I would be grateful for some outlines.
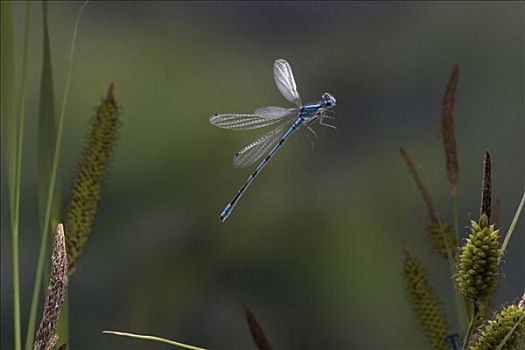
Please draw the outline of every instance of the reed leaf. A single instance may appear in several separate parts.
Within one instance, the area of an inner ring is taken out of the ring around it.
[[[1,58],[1,108],[4,145],[4,153],[6,164],[12,237],[13,298],[14,349],[21,349],[20,306],[19,260],[19,222],[22,152],[24,129],[27,82],[27,65],[28,55],[31,2],[26,3],[25,19],[20,90],[18,106],[18,117],[16,116],[15,103],[15,86],[14,82],[15,76],[12,13],[11,2],[1,2]]]
[[[46,199],[47,192],[49,191],[49,186],[51,175],[52,156],[56,140],[56,117],[53,75],[48,20],[48,1],[42,1],[43,21],[43,50],[39,108],[38,129],[38,193],[40,222],[41,230],[44,222]],[[53,194],[50,224],[50,228],[54,227],[58,224],[58,220],[60,211],[60,192],[57,185]],[[55,180],[60,183],[58,173]]]
[[[37,170],[38,174],[38,204],[40,224],[40,230],[43,231],[46,201],[50,183],[52,158],[56,140],[56,118],[53,74],[48,19],[48,1],[42,1],[43,23],[43,45],[42,66],[40,88],[39,115],[38,116],[38,146],[37,150],[38,158]],[[55,186],[51,206],[50,229],[58,224],[59,220],[61,201],[59,186]],[[57,326],[57,334],[63,342],[68,342],[68,318],[67,295],[62,310],[62,315]],[[57,173],[55,182],[60,183],[60,177]],[[43,274],[47,276],[48,270]]]
[[[46,195],[45,213],[42,228],[41,240],[38,257],[30,311],[27,330],[25,349],[30,350],[33,344],[35,329],[37,308],[39,299],[44,267],[44,262],[46,254],[47,242],[53,204],[53,195],[55,192],[57,173],[62,142],[63,129],[71,79],[74,53],[79,24],[83,12],[89,1],[85,1],[79,8],[75,22],[69,54],[69,60],[68,67],[58,122],[55,144],[53,151],[53,156],[48,191]]]
[[[12,10],[10,1],[0,1],[1,28],[0,35],[0,62],[1,68],[0,81],[1,85],[0,94],[1,102],[0,104],[2,120],[2,131],[3,155],[5,160],[5,164],[9,194],[9,202],[11,215],[10,218],[13,222],[16,165],[17,143],[17,122],[15,112],[16,107],[15,82],[14,51],[13,36]]]

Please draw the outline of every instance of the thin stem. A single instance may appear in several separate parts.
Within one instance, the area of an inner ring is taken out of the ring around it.
[[[19,227],[20,205],[21,172],[22,154],[24,130],[25,118],[25,111],[27,72],[27,67],[30,23],[30,15],[31,1],[26,2],[25,23],[24,42],[20,98],[19,103],[19,116],[20,122],[18,128],[15,165],[15,185],[12,225],[13,229],[12,236],[13,283],[13,307],[14,317],[15,349],[20,350],[22,346],[21,343],[21,328],[20,305],[19,259]]]
[[[44,219],[44,223],[42,227],[42,233],[37,266],[36,271],[29,319],[28,324],[25,349],[30,350],[33,345],[34,336],[36,321],[36,314],[39,298],[43,272],[44,260],[46,252],[50,222],[51,211],[53,199],[53,194],[55,190],[56,178],[62,141],[63,128],[64,124],[65,114],[71,79],[71,75],[77,34],[80,20],[82,13],[89,1],[85,1],[79,8],[72,36],[72,40],[70,48],[68,69],[61,106],[59,118],[54,152],[51,170],[50,181],[46,198],[46,202]]]
[[[102,333],[106,334],[110,334],[129,337],[134,338],[146,340],[151,340],[160,342],[180,347],[185,349],[194,350],[206,350],[206,349],[190,345],[159,337],[146,335],[142,335],[130,333],[114,331],[103,331]]]
[[[472,309],[471,317],[468,329],[465,335],[465,336],[462,349],[465,350],[467,349],[472,333],[474,329],[474,324],[475,326],[478,310],[477,306],[474,302]]]
[[[506,233],[504,241],[501,248],[502,252],[502,256],[504,254],[509,243],[512,235],[515,228],[520,215],[523,209],[525,201],[525,190],[524,192],[519,205],[516,211],[511,224],[507,233]]]

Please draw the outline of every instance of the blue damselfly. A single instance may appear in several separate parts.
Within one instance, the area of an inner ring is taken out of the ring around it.
[[[328,93],[323,93],[319,103],[303,105],[296,84],[290,65],[285,59],[277,59],[274,64],[274,78],[278,89],[287,100],[294,103],[297,107],[291,108],[272,106],[258,108],[251,114],[240,114],[236,113],[216,114],[210,117],[210,123],[221,128],[233,130],[248,130],[267,126],[279,123],[279,125],[255,141],[244,147],[234,156],[233,163],[234,167],[246,167],[251,165],[263,156],[267,154],[237,193],[220,214],[221,221],[225,221],[231,213],[243,194],[255,178],[288,138],[299,129],[306,128],[315,134],[309,125],[318,120],[320,125],[335,127],[323,121],[334,117],[326,113],[336,104],[335,97]]]

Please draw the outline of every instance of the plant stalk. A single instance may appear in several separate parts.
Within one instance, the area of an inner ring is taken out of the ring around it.
[[[470,321],[469,326],[465,335],[462,348],[463,350],[467,350],[469,342],[473,332],[476,321],[478,310],[477,306],[474,301],[474,303],[471,308],[472,310],[471,317]]]
[[[505,236],[505,238],[501,248],[502,252],[502,256],[504,254],[508,245],[510,241],[510,239],[513,233],[520,215],[523,209],[525,202],[525,190],[524,192],[519,205],[516,211],[508,231]]]
[[[17,136],[15,167],[15,171],[14,196],[12,212],[12,239],[13,283],[13,300],[15,349],[21,350],[21,328],[20,305],[20,291],[19,268],[19,231],[21,175],[21,170],[25,115],[26,88],[27,74],[27,63],[29,38],[31,2],[27,1],[26,4],[24,41],[21,86],[19,105],[19,122]]]

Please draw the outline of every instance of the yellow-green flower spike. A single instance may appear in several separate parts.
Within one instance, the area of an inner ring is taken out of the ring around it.
[[[118,136],[118,130],[120,125],[119,110],[113,95],[113,84],[111,84],[107,94],[100,106],[97,107],[87,145],[75,179],[65,225],[67,250],[71,274],[74,270],[78,259],[82,254],[90,235],[93,222],[101,195],[102,186],[114,146]]]
[[[409,252],[405,250],[405,256],[403,270],[403,275],[406,281],[409,296],[419,322],[433,350],[448,350],[448,346],[445,337],[449,334],[448,327],[446,323],[444,313],[438,299],[428,282],[424,271],[420,263],[411,256]]]
[[[460,292],[465,296],[477,303],[482,300],[488,300],[491,294],[497,285],[498,275],[498,261],[501,255],[500,245],[499,241],[500,235],[499,230],[495,230],[494,225],[489,225],[487,214],[482,214],[479,223],[471,220],[471,231],[465,243],[461,248],[458,264],[458,271],[456,279]]]
[[[480,330],[478,334],[474,339],[473,344],[468,350],[496,350],[505,339],[504,345],[499,349],[504,350],[517,350],[525,348],[525,308],[513,304],[505,308],[495,315],[493,319],[488,321]]]
[[[450,251],[455,251],[456,247],[456,235],[452,229],[449,224],[441,222],[432,223],[428,228],[430,238],[437,252],[444,257],[447,257],[447,244]]]

